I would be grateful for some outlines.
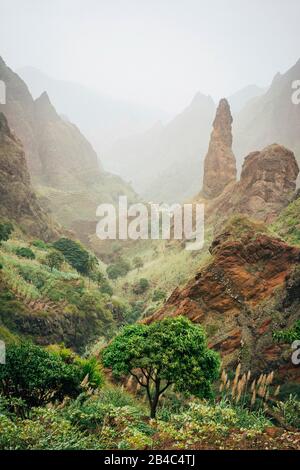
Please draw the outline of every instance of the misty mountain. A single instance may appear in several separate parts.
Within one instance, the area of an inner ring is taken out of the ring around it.
[[[51,101],[60,114],[64,115],[78,126],[87,137],[96,149],[97,153],[101,155],[103,149],[119,138],[125,137],[129,135],[144,131],[153,125],[158,119],[166,119],[168,116],[165,112],[159,109],[143,106],[137,104],[115,99],[88,88],[78,83],[59,80],[52,78],[35,68],[27,66],[19,69],[17,72],[27,84],[32,95],[35,99],[46,90]]]
[[[147,199],[156,201],[177,202],[187,199],[195,195],[199,190],[202,174],[203,160],[208,148],[211,127],[215,111],[215,105],[212,99],[198,92],[190,104],[184,111],[165,126],[159,122],[146,132],[125,139],[121,139],[105,152],[104,157],[110,170],[116,172],[132,182],[135,189]],[[251,98],[259,96],[264,90],[254,85],[250,85],[232,95],[229,99],[235,113],[239,111]]]
[[[206,153],[208,144],[211,126],[215,110],[215,105],[211,97],[198,93],[187,108],[166,125],[158,123],[148,131],[126,139],[121,139],[105,152],[104,160],[109,163],[109,170],[116,172],[126,179],[131,180],[134,187],[140,194],[149,200],[161,202],[178,202],[190,197],[199,191],[199,183],[202,173],[202,166],[201,162]]]
[[[10,128],[23,144],[28,167],[33,185],[39,196],[40,202],[45,209],[51,210],[56,219],[67,227],[74,230],[79,238],[87,240],[89,234],[95,232],[96,222],[96,209],[100,203],[116,203],[120,194],[125,194],[132,200],[136,200],[136,196],[132,188],[119,177],[105,172],[99,163],[96,153],[92,146],[76,126],[59,115],[51,102],[47,93],[43,92],[39,98],[33,99],[25,82],[4,63],[0,57],[0,79],[6,83],[6,105],[0,105],[0,109],[6,117]]]
[[[300,76],[300,59],[293,67],[283,74],[277,73],[273,80],[271,85],[267,91],[262,95],[254,98],[250,100],[236,117],[234,121],[233,133],[234,139],[234,150],[240,166],[243,159],[249,152],[261,149],[276,142],[287,147],[294,152],[299,163],[300,161],[300,106],[292,103],[292,84],[294,80],[299,80]]]
[[[230,105],[231,111],[233,115],[240,112],[247,103],[250,100],[263,94],[266,90],[265,88],[259,87],[256,85],[250,85],[245,87],[228,97],[227,99]]]

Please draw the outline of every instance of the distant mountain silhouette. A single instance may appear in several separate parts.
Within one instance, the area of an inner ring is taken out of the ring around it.
[[[300,161],[300,105],[293,104],[292,99],[292,81],[300,79],[300,60],[284,74],[277,73],[270,87],[264,94],[250,100],[236,117],[234,122],[233,133],[234,151],[240,166],[244,158],[250,151],[259,150],[275,142],[285,146],[292,150],[295,154],[299,163]]]
[[[159,109],[143,106],[133,103],[115,99],[88,88],[76,82],[76,76],[74,82],[64,81],[55,79],[48,76],[36,68],[30,67],[24,67],[17,70],[17,72],[20,76],[26,82],[33,97],[36,98],[46,89],[51,101],[59,113],[64,115],[78,126],[87,137],[100,155],[103,149],[117,139],[145,130],[150,127],[159,119],[167,119],[168,114]]]

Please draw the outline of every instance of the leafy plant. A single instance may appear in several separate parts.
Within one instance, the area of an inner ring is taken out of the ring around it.
[[[284,343],[292,343],[295,341],[300,340],[300,320],[299,320],[297,321],[296,321],[293,327],[289,329],[280,331],[274,332],[273,337],[276,341]]]
[[[127,276],[126,275],[130,270],[130,263],[122,258],[120,258],[117,262],[112,264],[107,267],[107,274],[110,279],[116,279],[119,277]]]
[[[13,344],[8,347],[6,353],[6,364],[2,365],[0,369],[0,390],[4,396],[20,398],[30,407],[43,405],[56,400],[61,400],[66,396],[76,397],[82,390],[81,383],[90,368],[82,368],[87,365],[74,360],[69,363],[65,362],[61,355],[52,353],[40,347],[28,342],[19,344]],[[90,384],[97,386],[97,384]]]
[[[145,278],[141,278],[138,282],[138,283],[133,286],[133,290],[135,294],[142,294],[148,290],[150,286],[150,285],[149,281]]]
[[[70,265],[80,273],[86,275],[90,272],[90,254],[80,243],[67,238],[62,238],[55,242],[54,241],[53,247],[62,252],[65,258]]]
[[[155,302],[163,300],[165,300],[167,295],[165,291],[161,289],[156,289],[153,293],[152,300]]]
[[[296,396],[290,395],[288,399],[284,402],[281,401],[276,404],[275,411],[276,411],[281,415],[286,423],[295,428],[300,429],[300,400],[295,397]]]
[[[118,335],[104,351],[102,356],[104,367],[111,367],[114,374],[118,376],[123,375],[132,375],[141,387],[145,388],[150,408],[150,417],[155,418],[160,396],[173,384],[178,391],[184,391],[199,397],[207,397],[212,395],[211,384],[217,377],[219,372],[220,360],[218,354],[207,347],[205,333],[201,326],[194,324],[184,317],[169,318],[147,325],[138,324],[125,327],[122,332]]]
[[[0,245],[2,241],[7,241],[12,233],[14,229],[13,230],[13,225],[10,223],[0,223]]]
[[[61,252],[60,252],[57,250],[50,250],[52,251],[48,252],[45,258],[45,263],[53,270],[54,268],[58,270],[60,269],[65,259]]]
[[[16,250],[17,257],[18,256],[24,258],[31,259],[35,259],[35,255],[33,251],[30,248],[26,247],[21,247]]]

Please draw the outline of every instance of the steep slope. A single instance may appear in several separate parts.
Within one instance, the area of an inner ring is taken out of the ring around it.
[[[59,228],[54,224],[49,215],[42,210],[38,202],[35,194],[31,186],[29,173],[27,168],[24,151],[21,144],[9,129],[7,121],[4,115],[0,112],[0,217],[6,218],[17,223],[26,234],[47,240],[52,239],[58,235]]]
[[[30,94],[26,85],[1,59],[0,64],[0,79],[6,83],[7,101],[5,105],[0,105],[0,109],[6,116],[11,127],[16,133],[24,145],[25,153],[33,183],[39,194],[41,203],[44,207],[51,210],[56,218],[65,226],[74,230],[81,239],[88,240],[88,236],[95,231],[97,206],[102,202],[109,203],[117,201],[119,194],[124,194],[134,201],[136,196],[132,189],[119,178],[104,172],[99,164],[97,155],[90,144],[80,132],[77,127],[60,117],[51,103],[47,94],[43,93],[35,102]]]
[[[51,101],[60,114],[67,116],[73,122],[82,130],[98,153],[100,153],[118,139],[144,131],[149,128],[157,121],[161,119],[167,119],[168,115],[163,111],[159,109],[139,105],[134,103],[117,100],[74,82],[53,79],[34,67],[24,67],[16,71],[28,86],[31,93],[36,100],[46,89]],[[105,167],[107,162],[103,161]]]
[[[0,79],[6,83],[6,105],[0,105],[1,110],[6,116],[10,126],[16,133],[22,142],[25,150],[30,172],[34,178],[34,182],[59,188],[64,184],[69,188],[77,189],[95,182],[100,174],[96,153],[84,137],[74,125],[65,121],[57,114],[45,92],[38,99],[34,101],[25,83],[1,60],[0,65]]]
[[[209,97],[198,93],[188,107],[179,115],[165,126],[158,125],[146,133],[119,142],[106,152],[105,160],[110,162],[110,169],[120,174],[127,180],[131,180],[135,189],[147,199],[162,202],[179,202],[195,194],[197,190],[202,173],[201,159],[206,154],[211,124],[215,110],[214,101]]]
[[[295,289],[295,296],[288,302],[290,286],[296,281],[300,266],[300,249],[289,245],[271,235],[263,225],[237,216],[226,226],[221,234],[215,238],[210,248],[211,260],[183,289],[176,289],[161,309],[144,321],[149,322],[169,316],[186,315],[193,321],[204,324],[209,334],[211,346],[220,351],[225,365],[241,360],[245,366],[255,371],[279,368],[285,364],[281,349],[273,343],[272,332],[292,324],[299,315],[299,290]],[[297,374],[297,368],[292,369],[291,373]]]
[[[46,92],[44,92],[35,102],[35,130],[41,165],[41,174],[39,179],[44,185],[66,190],[85,188],[91,185],[96,185],[101,175],[101,168],[98,163],[97,154],[75,125],[64,120],[57,114],[55,109],[52,105]]]
[[[236,117],[234,128],[234,151],[241,165],[242,158],[254,149],[260,149],[273,143],[277,142],[291,149],[296,155],[299,163],[300,159],[300,106],[293,104],[292,99],[293,90],[292,85],[293,81],[299,80],[300,74],[300,60],[289,70],[283,74],[278,73],[266,93],[250,101],[245,107]]]
[[[272,225],[272,229],[282,237],[288,243],[296,245],[300,245],[300,191],[298,191],[291,203],[283,210],[277,218]]]
[[[30,339],[39,344],[46,345],[55,343],[59,344],[63,343],[67,346],[82,351],[89,342],[103,336],[108,337],[116,327],[116,321],[109,307],[109,298],[101,293],[97,284],[81,275],[65,261],[58,269],[52,269],[48,266],[47,255],[54,250],[50,244],[30,243],[23,238],[17,237],[2,243],[0,247],[0,261],[2,269],[0,271],[0,339],[15,337]],[[30,249],[34,255],[34,259],[27,259],[19,256],[18,251],[20,247]]]

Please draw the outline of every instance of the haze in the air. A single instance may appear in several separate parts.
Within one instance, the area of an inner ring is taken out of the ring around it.
[[[162,109],[173,115],[182,110],[199,90],[217,100],[222,96],[227,96],[249,84],[268,85],[275,72],[287,70],[299,57],[299,30],[300,4],[298,0],[251,0],[212,0],[208,1],[194,0],[54,0],[47,2],[36,0],[0,0],[0,33],[1,55],[15,69],[30,65],[56,78],[78,82],[112,97]]]

